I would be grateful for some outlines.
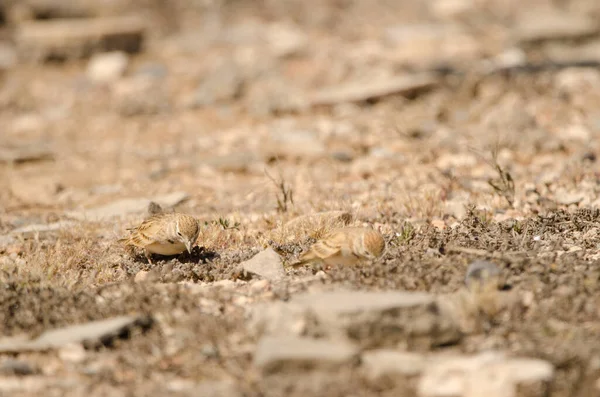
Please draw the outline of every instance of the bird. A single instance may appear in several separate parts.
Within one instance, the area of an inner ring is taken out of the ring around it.
[[[165,212],[161,206],[157,203],[153,201],[151,201],[148,205],[147,209],[147,213],[150,217],[151,216],[155,215]]]
[[[383,236],[378,232],[370,228],[356,227],[335,228],[322,239],[318,241],[304,254],[300,256],[299,261],[292,266],[296,267],[311,262],[323,262],[327,267],[336,266],[351,266],[356,264],[363,260],[372,260],[382,256],[386,246]]]
[[[156,254],[168,256],[180,254],[186,250],[191,253],[192,249],[196,244],[200,231],[200,226],[198,220],[194,217],[190,215],[179,213],[171,213],[159,212],[143,220],[141,224],[134,228],[128,229],[130,235],[118,241],[130,247],[134,247],[143,248],[146,257],[151,265],[152,264],[151,255]]]
[[[480,290],[492,288],[493,289],[502,289],[504,280],[502,273],[498,266],[491,262],[483,260],[476,260],[470,264],[466,272],[464,283],[469,290]]]

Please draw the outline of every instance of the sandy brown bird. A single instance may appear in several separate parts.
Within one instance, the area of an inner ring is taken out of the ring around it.
[[[192,249],[196,244],[200,231],[200,226],[198,220],[194,217],[189,215],[178,213],[163,213],[161,212],[151,216],[144,220],[139,226],[129,229],[130,235],[118,241],[128,246],[143,248],[147,259],[152,265],[151,255],[156,254],[168,256],[180,254],[186,250],[191,253]]]
[[[337,266],[354,265],[361,261],[375,259],[381,256],[385,249],[385,241],[382,235],[378,232],[370,228],[354,227],[346,227],[334,229],[322,239],[318,241],[311,247],[309,251],[302,255],[294,266],[299,266],[311,262],[321,262],[328,266]]]

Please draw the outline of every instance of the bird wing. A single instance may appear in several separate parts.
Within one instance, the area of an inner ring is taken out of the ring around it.
[[[134,245],[142,248],[156,242],[160,242],[161,233],[160,232],[163,214],[156,214],[158,215],[152,216],[145,220],[138,226],[134,228],[128,229],[131,233],[129,236],[120,240],[130,245]]]
[[[300,261],[307,261],[317,259],[321,259],[330,257],[340,252],[347,238],[344,233],[340,232],[334,232],[323,238],[325,239],[320,240],[313,245],[309,251],[300,257]]]

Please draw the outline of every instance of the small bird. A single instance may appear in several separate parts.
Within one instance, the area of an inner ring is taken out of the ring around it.
[[[148,215],[151,216],[159,214],[164,212],[163,208],[157,203],[153,201],[151,201],[148,206],[147,211]]]
[[[139,226],[129,229],[130,235],[118,241],[128,246],[143,248],[147,259],[152,265],[151,254],[167,255],[178,255],[186,250],[190,253],[195,245],[200,232],[200,228],[198,220],[194,217],[189,215],[178,213],[168,213],[160,212],[149,217],[142,222]]]
[[[480,290],[492,288],[493,289],[502,289],[504,280],[503,279],[501,270],[494,263],[483,260],[476,260],[470,264],[466,272],[464,283],[470,291],[475,289]]]
[[[310,262],[323,262],[327,267],[339,265],[343,266],[356,264],[362,260],[370,260],[375,259],[381,256],[385,248],[385,241],[382,235],[378,232],[370,228],[354,227],[346,227],[334,229],[322,239],[318,241],[304,254],[299,258],[299,262],[294,264],[295,267]]]

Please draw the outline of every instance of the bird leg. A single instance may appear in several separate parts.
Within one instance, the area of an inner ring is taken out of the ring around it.
[[[150,265],[153,265],[153,263],[151,259],[151,253],[146,249],[144,249],[145,257],[147,258]]]

